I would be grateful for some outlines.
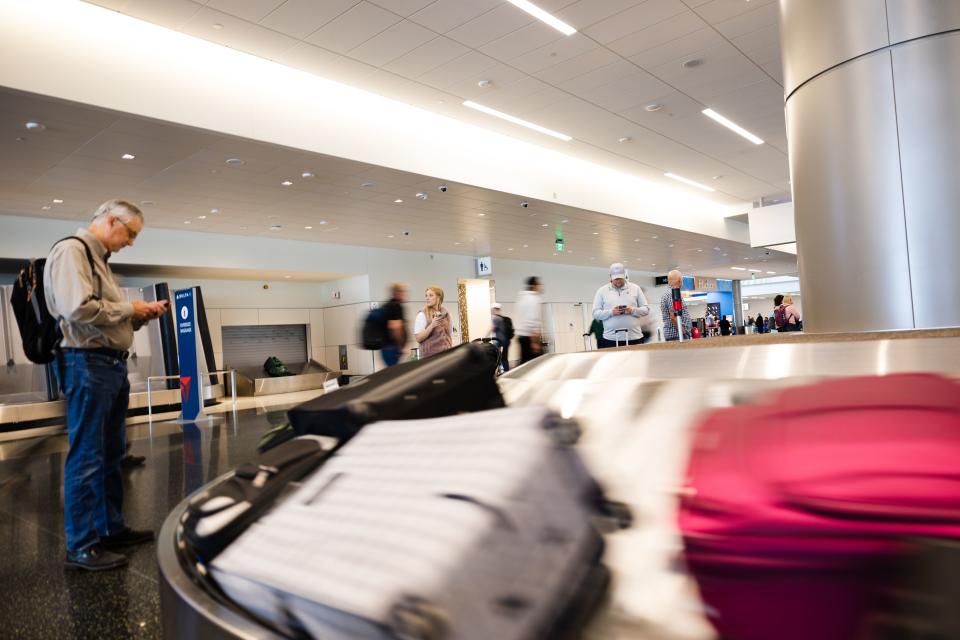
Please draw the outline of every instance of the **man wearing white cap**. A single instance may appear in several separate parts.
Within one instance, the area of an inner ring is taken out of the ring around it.
[[[603,323],[604,328],[602,344],[598,348],[614,347],[618,342],[628,344],[643,344],[643,334],[639,318],[649,314],[649,306],[641,288],[636,284],[628,282],[628,275],[623,263],[613,263],[610,268],[610,283],[599,288],[595,296],[593,307],[593,317]]]

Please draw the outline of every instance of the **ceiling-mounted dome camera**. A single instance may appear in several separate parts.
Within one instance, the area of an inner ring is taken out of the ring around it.
[[[527,208],[529,207],[529,203],[525,201],[521,201],[520,206],[523,208]]]
[[[438,186],[438,190],[443,193],[445,193],[448,191],[448,187],[446,184],[442,184]]]
[[[411,234],[411,232],[409,231],[403,231],[403,235],[406,236],[410,236]]]

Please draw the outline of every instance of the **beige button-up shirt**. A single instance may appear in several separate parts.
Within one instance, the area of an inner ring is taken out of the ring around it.
[[[133,332],[140,327],[133,324],[133,304],[127,301],[116,281],[106,260],[107,249],[88,229],[80,229],[74,234],[88,244],[94,259],[94,274],[91,271],[84,247],[77,240],[68,240],[55,245],[48,256],[44,272],[45,299],[51,315],[60,318],[60,327],[64,336],[61,346],[76,348],[94,348],[105,347],[122,351],[129,350],[133,342]]]

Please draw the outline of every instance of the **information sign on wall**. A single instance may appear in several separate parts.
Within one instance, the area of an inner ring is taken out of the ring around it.
[[[480,277],[490,276],[493,274],[492,267],[492,259],[489,257],[481,257],[476,259],[476,268],[477,276]]]

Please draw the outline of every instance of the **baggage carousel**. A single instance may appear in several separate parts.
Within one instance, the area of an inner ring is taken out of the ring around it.
[[[585,434],[577,447],[611,499],[627,502],[633,509],[634,526],[607,536],[606,560],[614,579],[609,597],[582,635],[586,639],[631,638],[658,640],[709,640],[716,637],[692,580],[683,567],[681,538],[675,524],[678,497],[682,490],[692,428],[706,410],[749,402],[772,390],[837,377],[926,371],[960,378],[960,329],[876,333],[811,335],[795,334],[744,336],[647,345],[608,350],[544,356],[499,378],[500,387],[508,406],[545,405],[579,421]],[[168,514],[157,541],[164,634],[168,638],[282,638],[194,581],[178,551],[176,531],[189,497]]]

